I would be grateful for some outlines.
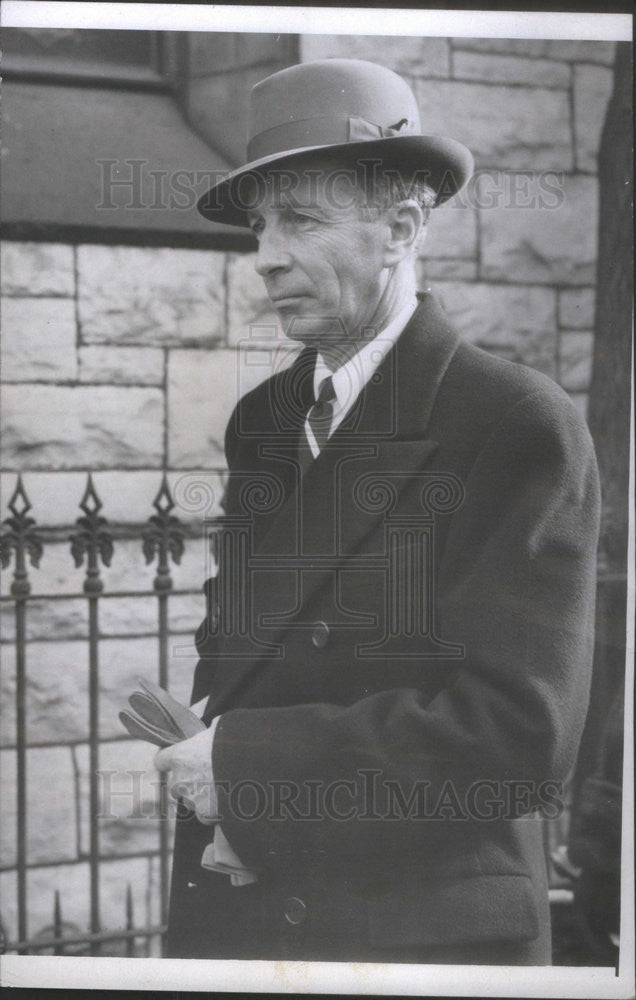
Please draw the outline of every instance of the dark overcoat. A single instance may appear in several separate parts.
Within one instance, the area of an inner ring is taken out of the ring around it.
[[[256,884],[239,887],[199,863],[212,831],[183,810],[177,824],[167,953],[174,957],[542,964],[550,961],[549,909],[539,807],[552,816],[560,807],[561,784],[573,765],[586,712],[591,665],[599,491],[593,448],[585,423],[560,387],[533,370],[491,356],[459,339],[432,295],[424,292],[408,325],[345,420],[300,480],[297,460],[299,436],[309,400],[315,354],[305,349],[292,365],[241,399],[227,428],[226,453],[230,472],[219,549],[220,573],[206,584],[210,608],[196,638],[201,658],[195,674],[193,701],[210,694],[205,719],[221,714],[212,753],[223,831],[243,862],[259,874]]]

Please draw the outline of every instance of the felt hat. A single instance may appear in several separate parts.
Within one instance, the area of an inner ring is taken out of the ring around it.
[[[246,226],[246,175],[260,178],[275,169],[310,166],[317,153],[339,165],[378,161],[385,167],[398,170],[405,179],[418,175],[437,192],[436,206],[456,194],[472,174],[474,163],[470,151],[458,141],[444,136],[422,133],[418,106],[411,88],[400,76],[385,67],[368,61],[349,59],[324,59],[292,66],[270,75],[252,88],[250,99],[249,132],[246,163],[223,177],[200,198],[197,208],[208,220],[238,226]]]

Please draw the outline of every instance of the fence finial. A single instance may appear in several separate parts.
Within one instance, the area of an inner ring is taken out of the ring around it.
[[[3,522],[7,529],[0,538],[0,561],[4,569],[8,566],[11,558],[11,550],[15,551],[15,565],[14,578],[11,588],[12,595],[25,596],[30,592],[27,568],[27,555],[31,565],[38,568],[43,550],[42,542],[37,533],[35,519],[27,515],[32,508],[24,487],[21,474],[19,474],[15,488],[8,505],[12,515]]]
[[[178,519],[170,513],[175,506],[168,484],[165,472],[161,484],[153,503],[157,513],[151,516],[143,533],[143,554],[148,564],[152,562],[156,554],[158,554],[157,572],[154,583],[155,590],[166,591],[172,589],[172,581],[169,570],[169,557],[178,565],[184,550],[184,529]]]
[[[87,557],[87,572],[84,587],[85,593],[99,593],[104,585],[100,579],[99,560],[109,567],[114,550],[112,538],[107,529],[107,520],[99,514],[103,504],[96,491],[91,474],[89,472],[86,488],[79,505],[85,516],[76,519],[80,530],[71,537],[71,551],[76,567],[82,566],[85,553]]]

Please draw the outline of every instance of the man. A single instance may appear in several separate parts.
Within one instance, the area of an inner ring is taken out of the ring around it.
[[[227,426],[226,452],[229,469],[218,576],[208,582],[209,613],[196,638],[200,654],[192,701],[207,697],[205,732],[157,754],[157,767],[169,771],[172,794],[182,796],[174,858],[168,954],[183,957],[528,964],[550,962],[550,926],[539,806],[554,807],[577,750],[588,698],[599,499],[596,466],[587,429],[563,392],[547,378],[461,343],[430,293],[416,294],[414,258],[430,210],[465,184],[473,164],[469,152],[453,140],[421,134],[417,106],[407,83],[381,66],[354,60],[329,60],[292,67],[263,80],[253,91],[248,164],[220,183],[198,207],[208,217],[253,228],[259,242],[256,266],[288,336],[306,346],[295,362],[241,399]]]

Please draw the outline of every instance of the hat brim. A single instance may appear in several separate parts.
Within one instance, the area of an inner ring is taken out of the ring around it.
[[[435,208],[455,195],[466,183],[474,169],[473,155],[463,144],[447,137],[434,135],[402,135],[382,139],[305,147],[263,157],[232,171],[211,187],[198,201],[197,208],[201,215],[209,221],[233,226],[248,227],[247,208],[241,200],[240,187],[242,179],[249,174],[263,175],[271,170],[273,165],[288,170],[296,163],[301,166],[315,158],[316,152],[340,165],[380,160],[384,167],[398,170],[405,179],[420,175],[437,193]]]

